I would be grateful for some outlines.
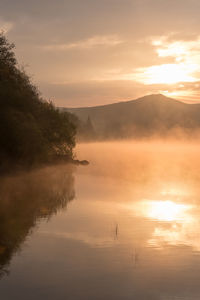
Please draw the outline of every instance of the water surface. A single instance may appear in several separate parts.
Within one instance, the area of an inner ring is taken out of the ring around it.
[[[200,300],[200,287],[199,283],[200,273],[200,175],[199,144],[149,142],[143,143],[125,142],[121,143],[113,142],[111,143],[102,143],[80,144],[77,149],[77,154],[80,159],[87,159],[91,162],[89,166],[74,168],[67,166],[56,166],[2,178],[0,182],[0,282],[1,300],[19,299],[33,299],[104,300],[127,300],[131,299],[142,300]]]

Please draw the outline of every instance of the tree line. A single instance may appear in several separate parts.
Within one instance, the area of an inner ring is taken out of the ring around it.
[[[7,163],[11,164],[16,163],[22,165],[31,165],[42,162],[50,162],[60,158],[73,159],[73,149],[75,145],[76,128],[73,115],[67,112],[62,112],[57,109],[52,102],[48,102],[42,98],[36,86],[32,84],[30,78],[23,69],[19,67],[14,51],[14,44],[10,43],[4,34],[0,32],[0,123],[0,167],[3,167]]]

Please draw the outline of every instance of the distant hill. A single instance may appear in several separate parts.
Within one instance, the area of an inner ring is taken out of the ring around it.
[[[85,124],[89,118],[93,128],[93,133],[95,130],[95,138],[119,138],[142,137],[158,134],[162,135],[176,128],[181,128],[188,132],[195,129],[200,128],[200,104],[187,104],[164,96],[160,94],[146,96],[135,100],[94,107],[70,108],[61,108],[76,115],[80,119],[81,124]]]

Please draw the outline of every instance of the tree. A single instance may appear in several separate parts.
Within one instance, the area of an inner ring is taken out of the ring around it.
[[[4,161],[28,164],[32,164],[36,162],[41,162],[50,161],[58,157],[63,156],[70,159],[73,157],[73,149],[75,145],[75,140],[76,128],[69,113],[65,112],[61,112],[50,102],[45,101],[41,96],[37,88],[32,83],[29,77],[24,70],[19,68],[14,52],[14,45],[9,43],[2,32],[0,35],[0,103],[1,107],[0,114],[0,155],[1,163]]]

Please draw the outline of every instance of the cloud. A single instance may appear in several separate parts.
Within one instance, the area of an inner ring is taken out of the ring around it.
[[[200,95],[200,81],[195,81],[197,82],[186,82],[173,85],[160,86],[159,92],[162,94],[167,95],[165,96],[176,98],[188,103],[199,103]]]
[[[189,58],[187,57],[192,57],[194,60],[194,55],[199,55],[200,49],[200,36],[197,36],[196,38],[189,40],[177,39],[174,41],[169,40],[174,37],[172,36],[174,35],[171,35],[167,36],[163,36],[158,39],[152,40],[152,45],[156,47],[156,51],[159,57],[167,57],[171,56],[175,58],[177,62],[178,61],[181,61],[187,59]]]
[[[138,80],[148,84],[154,84],[163,83],[170,84],[181,82],[194,82],[200,80],[199,68],[200,64],[200,37],[198,37],[194,40],[184,41],[185,40],[168,41],[168,37],[163,37],[163,36],[159,39],[153,40],[152,43],[159,58],[166,57],[173,57],[176,61],[172,64],[154,65],[150,67],[138,69],[138,74],[136,74],[136,79],[138,75]]]
[[[200,80],[200,74],[199,70],[200,62],[200,37],[198,37],[194,40],[190,40],[186,41],[182,40],[172,41],[168,40],[174,35],[172,33],[171,35],[158,37],[153,39],[149,39],[150,43],[154,48],[154,50],[157,55],[157,63],[159,63],[160,59],[167,58],[171,58],[175,61],[172,63],[158,64],[132,69],[132,71],[128,73],[120,73],[116,74],[115,79],[127,80],[131,80],[140,82],[144,84],[150,85],[155,84],[173,84],[183,82],[194,82]]]
[[[55,51],[63,51],[73,49],[90,49],[96,47],[111,47],[116,46],[123,43],[124,42],[115,35],[110,35],[106,36],[96,36],[83,40],[72,43],[60,44],[55,44],[42,46],[40,47],[44,50]]]
[[[133,74],[128,74],[131,79],[131,77],[133,78],[137,81],[141,82],[145,84],[172,84],[182,82],[195,82],[197,79],[193,76],[194,72],[198,70],[198,65],[196,64],[176,63],[178,64],[169,64],[155,65],[150,67],[137,69],[135,73]]]
[[[92,80],[87,80],[82,82],[54,83],[40,83],[40,89],[46,97],[52,99],[56,105],[66,107],[90,106],[101,105],[117,102],[124,101],[132,100],[144,95],[153,94],[157,93],[160,90],[165,90],[168,88],[164,85],[156,85],[146,86],[140,83],[128,80]]]
[[[102,100],[105,104],[119,99],[127,99],[145,94],[152,91],[156,92],[162,91],[181,93],[184,89],[179,89],[176,82],[182,83],[182,81],[192,82],[200,80],[200,74],[198,70],[200,65],[200,20],[199,16],[200,4],[199,0],[178,0],[174,1],[158,0],[58,0],[29,1],[25,0],[0,0],[0,27],[7,31],[10,41],[16,43],[16,51],[19,62],[29,66],[29,73],[34,74],[35,80],[42,87],[44,82],[50,86],[51,94],[48,89],[42,88],[46,97],[55,98],[57,102],[66,99],[70,105],[84,105],[84,103],[100,104]],[[72,82],[80,91],[79,95],[69,94],[62,84],[52,85],[51,82]],[[88,85],[87,93],[84,92],[81,84],[84,80]],[[94,93],[94,81],[99,83]],[[130,88],[122,88],[133,85],[132,93]],[[102,94],[98,88],[104,86]],[[117,85],[121,81],[125,84],[120,84],[121,90]],[[134,87],[140,85],[139,89]]]

